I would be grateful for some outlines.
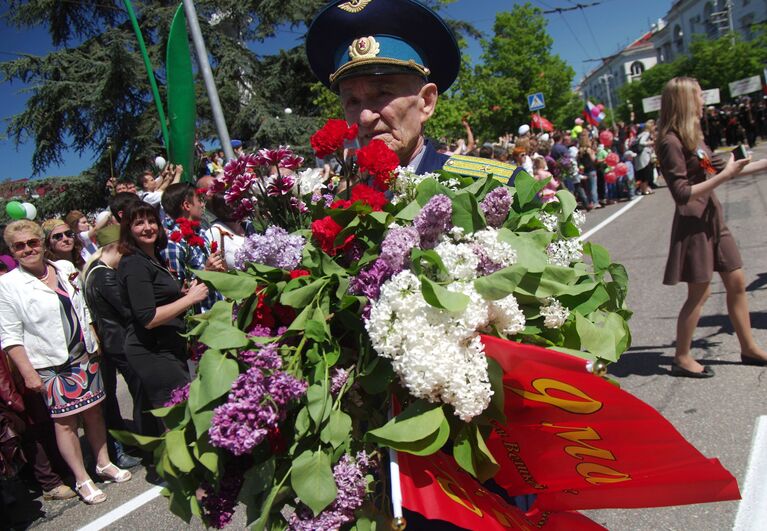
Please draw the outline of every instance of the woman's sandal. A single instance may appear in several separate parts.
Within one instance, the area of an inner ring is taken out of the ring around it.
[[[78,494],[87,505],[94,505],[104,502],[107,498],[106,494],[95,486],[92,479],[89,479],[82,483],[76,483],[76,490]],[[85,492],[86,486],[88,494],[86,496]]]
[[[121,483],[126,482],[131,479],[132,475],[130,471],[121,469],[111,462],[103,468],[96,465],[96,472],[100,478],[116,483]],[[111,469],[117,472],[112,473],[108,473],[106,472]]]

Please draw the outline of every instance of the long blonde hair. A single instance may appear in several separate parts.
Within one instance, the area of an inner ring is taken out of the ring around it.
[[[689,77],[676,77],[667,82],[662,92],[661,99],[659,134],[661,139],[670,132],[676,133],[685,148],[691,151],[695,151],[703,139],[703,135],[698,114],[698,105],[697,92],[700,88],[697,80]]]

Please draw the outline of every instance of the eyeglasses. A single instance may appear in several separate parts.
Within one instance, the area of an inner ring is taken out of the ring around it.
[[[74,235],[73,231],[69,230],[55,234],[51,234],[50,239],[54,241],[60,241],[63,237],[67,236],[66,237],[71,239],[75,236]]]
[[[19,252],[23,251],[27,247],[32,249],[36,249],[41,247],[42,243],[40,238],[34,238],[29,240],[25,241],[14,242],[12,247],[15,252]]]

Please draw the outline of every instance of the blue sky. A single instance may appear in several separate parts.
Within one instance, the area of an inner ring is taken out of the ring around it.
[[[603,0],[596,6],[547,16],[549,34],[554,38],[553,52],[558,54],[576,70],[576,81],[598,63],[583,61],[611,55],[647,31],[652,23],[664,15],[672,4],[671,0]],[[5,135],[8,118],[23,109],[27,98],[22,84],[5,82],[0,84],[0,161],[0,180],[23,178],[31,176],[31,159],[34,144],[28,140],[17,148]],[[19,53],[44,54],[52,49],[50,39],[43,28],[19,29],[6,26],[4,19],[0,19],[0,61],[12,60]],[[458,0],[445,9],[447,16],[468,21],[487,35],[491,35],[496,12],[510,9],[517,1],[505,0]],[[92,161],[89,153],[81,155],[70,151],[61,166],[51,166],[43,176],[74,175],[89,167]],[[252,46],[257,53],[268,54],[285,47],[294,47],[298,36],[294,31],[284,31],[269,41]],[[544,10],[571,7],[579,3],[588,4],[598,0],[548,0],[531,2]],[[471,42],[469,52],[476,61],[481,51],[479,42]]]

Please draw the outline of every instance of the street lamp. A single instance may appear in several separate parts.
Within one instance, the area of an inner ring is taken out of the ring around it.
[[[600,81],[605,83],[608,102],[608,108],[610,112],[610,116],[611,124],[615,124],[614,120],[612,103],[610,85],[610,79],[614,77],[612,74],[605,74],[599,77]]]

